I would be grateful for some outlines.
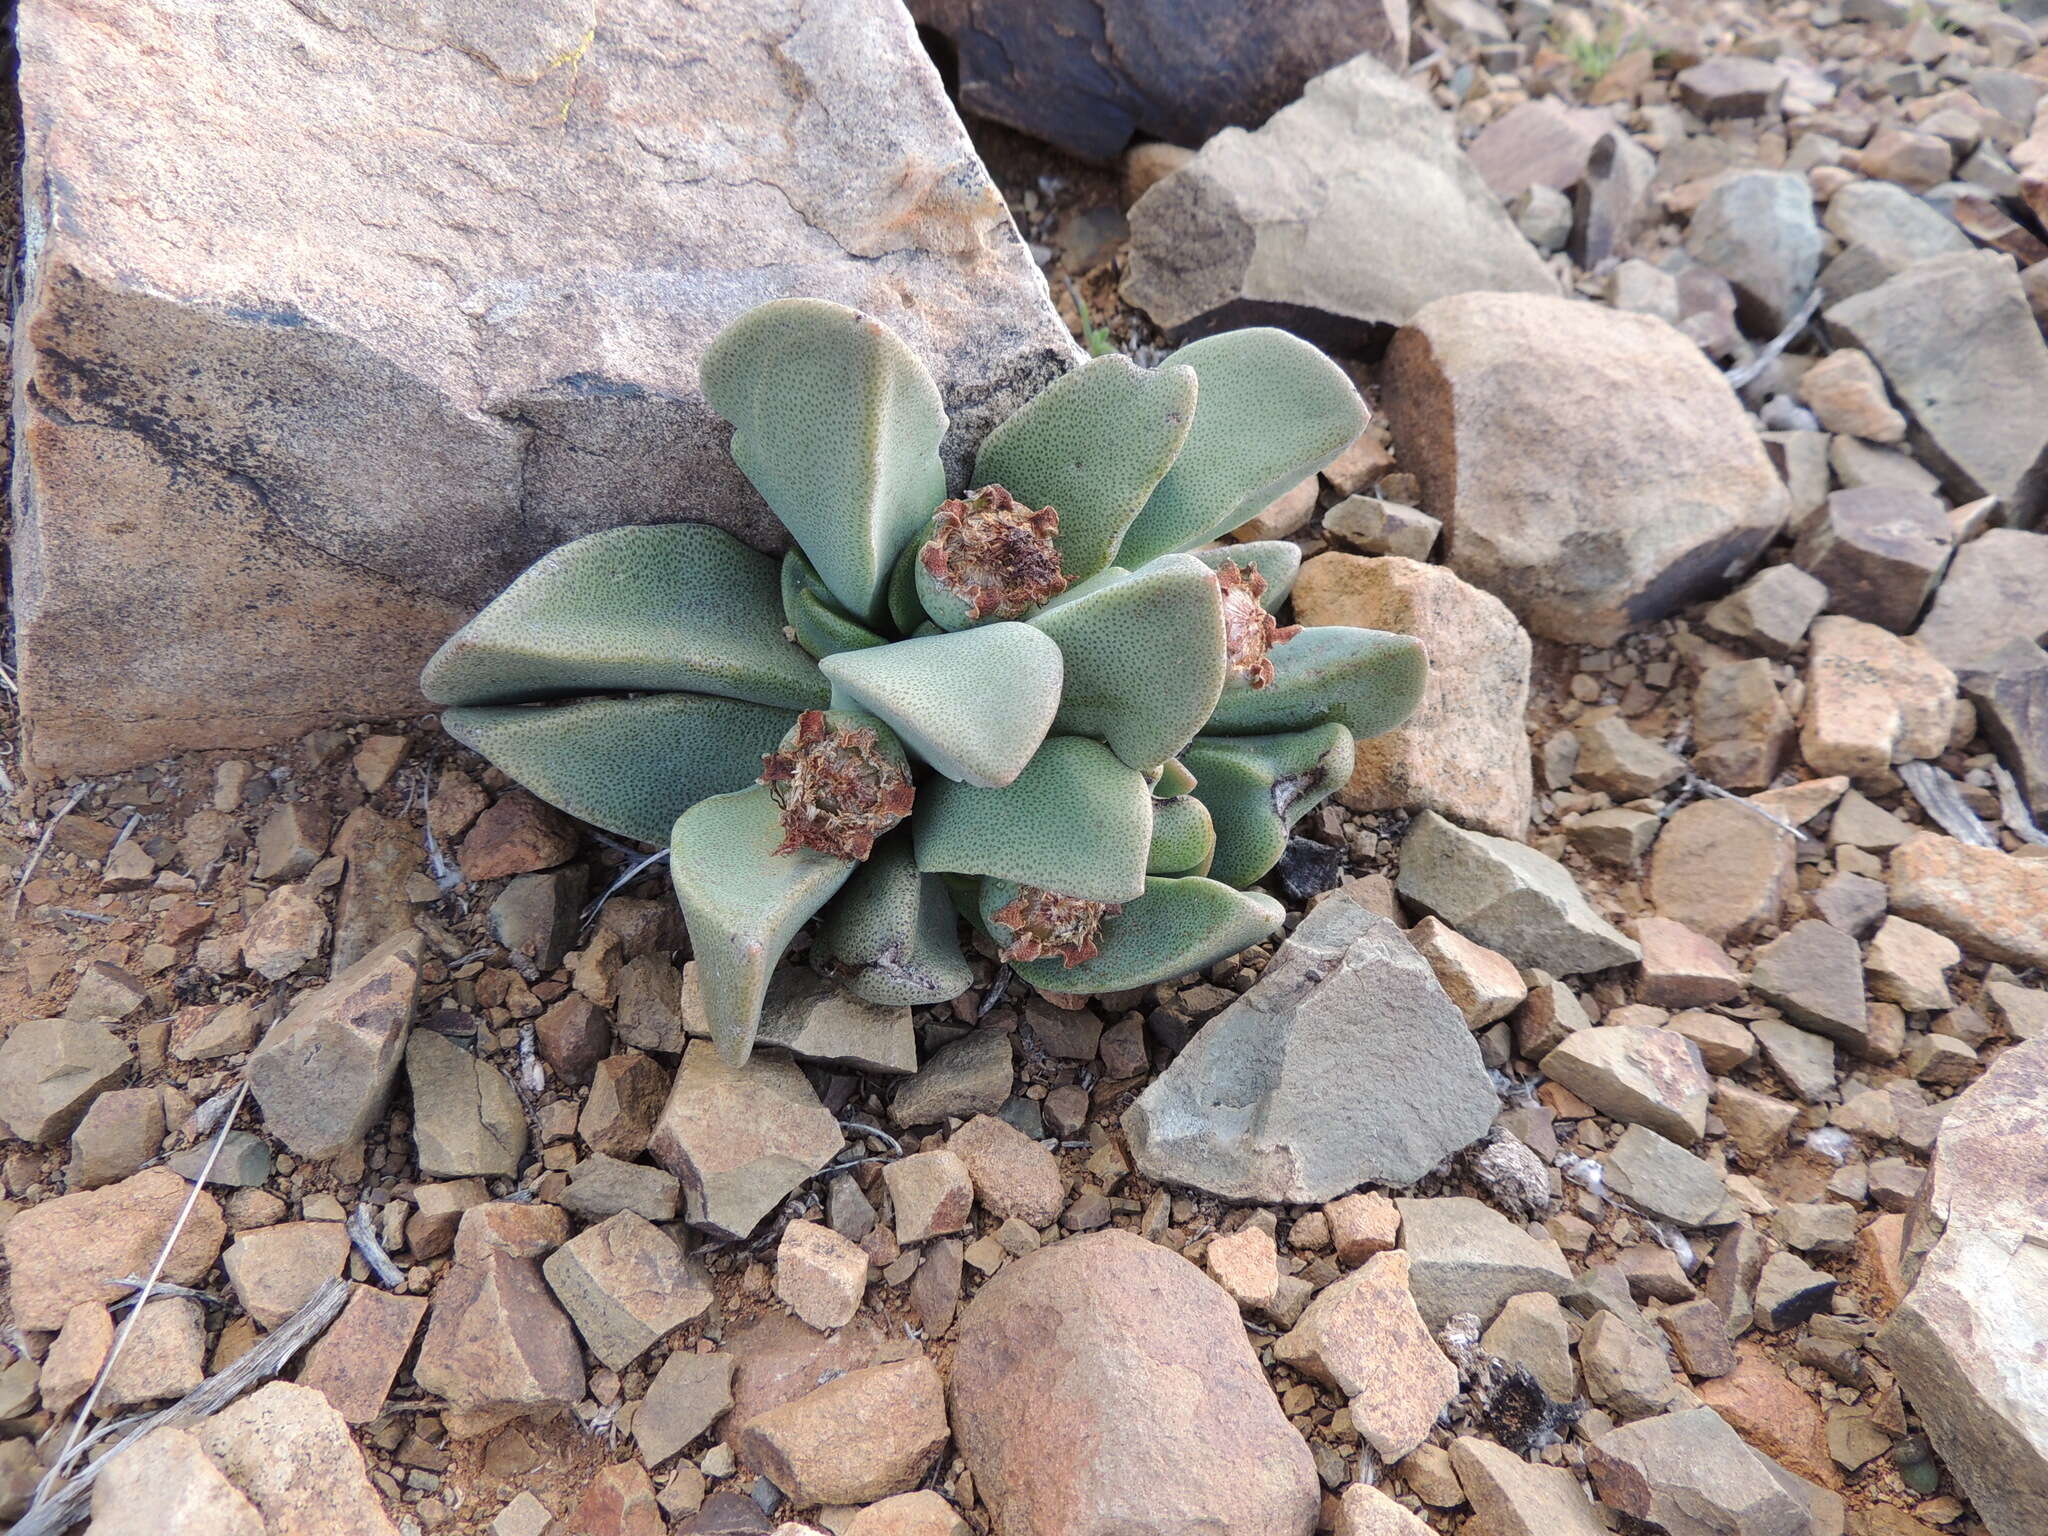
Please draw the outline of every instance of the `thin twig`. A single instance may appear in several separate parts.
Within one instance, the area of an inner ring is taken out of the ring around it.
[[[1814,841],[1813,837],[1799,826],[1745,797],[1734,793],[1695,774],[1688,773],[1684,787],[1686,795],[1681,797],[1665,812],[1666,816],[1685,803],[1686,798],[1694,794],[1711,796],[1741,806],[1801,840]]]
[[[839,1122],[841,1130],[851,1131],[864,1138],[871,1138],[883,1142],[899,1157],[904,1154],[904,1149],[900,1142],[888,1133],[876,1127],[858,1121],[844,1120]]]
[[[2000,796],[2001,818],[2008,829],[2025,841],[2039,845],[2048,846],[2048,832],[2043,832],[2035,822],[2012,774],[2001,764],[1993,764],[1992,773]]]
[[[371,1208],[367,1201],[359,1201],[347,1221],[346,1229],[353,1245],[382,1285],[388,1290],[401,1290],[405,1283],[405,1276],[397,1267],[377,1237],[373,1226]]]
[[[158,1280],[153,1289],[153,1295],[185,1298],[212,1307],[224,1307],[229,1304],[225,1299],[200,1290]],[[125,1286],[138,1293],[148,1288],[148,1282],[134,1275],[111,1280],[109,1284]],[[140,1295],[131,1295],[113,1302],[113,1308],[117,1310],[138,1304]]]
[[[34,850],[18,876],[10,908],[10,919],[18,917],[23,893],[44,856],[58,826],[76,807],[94,787],[91,782],[82,782],[46,826]]]
[[[1739,390],[1755,380],[1806,328],[1817,314],[1823,298],[1822,290],[1817,286],[1782,331],[1763,345],[1749,361],[1730,369],[1725,376],[1731,387]]]
[[[668,849],[662,848],[644,856],[622,873],[602,895],[586,909],[582,917],[582,926],[586,931],[593,925],[607,902],[619,891],[629,884],[647,869],[668,855]]]
[[[85,1518],[94,1482],[112,1454],[157,1429],[198,1423],[219,1411],[251,1387],[275,1375],[330,1325],[345,1303],[351,1285],[340,1276],[328,1279],[294,1314],[250,1349],[178,1402],[154,1414],[123,1423],[115,1446],[56,1492],[51,1491],[59,1467],[53,1467],[38,1487],[34,1504],[12,1531],[12,1536],[59,1536]],[[112,1425],[103,1425],[74,1450],[80,1452],[113,1432]]]
[[[1943,831],[1962,842],[1982,847],[1997,848],[1997,840],[1963,798],[1954,780],[1929,762],[1915,760],[1899,764],[1896,771],[1911,793]]]
[[[249,1086],[246,1079],[240,1084],[204,1161],[140,1291],[135,1295],[133,1309],[125,1319],[81,1407],[63,1449],[39,1485],[39,1494],[65,1472],[78,1448],[79,1439],[97,1404],[108,1376],[123,1351],[155,1289],[210,1175]]]

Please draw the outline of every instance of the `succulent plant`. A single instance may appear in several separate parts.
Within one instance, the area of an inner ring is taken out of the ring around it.
[[[979,448],[969,495],[950,497],[938,450],[947,425],[938,391],[908,348],[877,320],[828,302],[790,298],[743,314],[703,357],[704,394],[733,427],[732,455],[795,541],[780,562],[699,523],[620,528],[576,540],[538,561],[436,653],[422,678],[447,730],[547,801],[610,832],[667,848],[712,1035],[734,1061],[749,1053],[773,967],[814,916],[811,961],[877,1004],[939,1004],[970,986],[963,919],[1035,987],[1074,994],[1131,988],[1200,969],[1277,931],[1283,908],[1253,886],[1280,858],[1291,826],[1350,777],[1354,739],[1396,726],[1420,697],[1426,664],[1413,638],[1359,629],[1280,624],[1300,550],[1282,541],[1207,547],[1344,450],[1365,423],[1365,408],[1345,375],[1315,349],[1278,330],[1249,329],[1192,342],[1151,370],[1105,355],[1061,377],[994,430]]]

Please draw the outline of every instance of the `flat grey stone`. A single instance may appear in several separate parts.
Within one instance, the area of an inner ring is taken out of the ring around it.
[[[1540,1061],[1543,1072],[1604,1113],[1636,1125],[1647,1126],[1674,1141],[1692,1145],[1703,1135],[1712,1085],[1696,1044],[1677,1031],[1641,1024],[1611,1024],[1569,1033]]]
[[[1751,1026],[1766,1060],[1802,1100],[1808,1103],[1820,1103],[1833,1089],[1836,1081],[1835,1046],[1828,1037],[1780,1020],[1767,1018],[1755,1021]]]
[[[125,1078],[133,1058],[129,1046],[101,1023],[83,1019],[44,1018],[18,1022],[0,1045],[0,1121],[12,1136],[31,1143],[58,1142],[71,1135],[96,1097]]]
[[[1794,172],[1748,171],[1720,179],[1695,211],[1685,238],[1691,256],[1725,277],[1736,292],[1740,317],[1754,336],[1769,337],[1780,331],[1810,293],[1819,270],[1823,236],[1813,213],[1813,189],[1805,176]]]
[[[1808,1536],[1812,1529],[1808,1507],[1782,1487],[1768,1460],[1750,1448],[1712,1408],[1700,1407],[1638,1421],[1598,1437],[1587,1448],[1586,1462],[1603,1504],[1670,1536]]]
[[[1015,1073],[1011,1036],[1002,1029],[980,1027],[936,1050],[914,1076],[899,1086],[891,1102],[891,1118],[900,1126],[934,1124],[950,1118],[1000,1112],[1010,1096]]]
[[[1548,1239],[1538,1239],[1491,1208],[1468,1196],[1429,1199],[1403,1198],[1395,1202],[1402,1218],[1401,1245],[1410,1257],[1410,1289],[1419,1310],[1434,1331],[1455,1313],[1472,1313],[1487,1327],[1511,1297],[1537,1291],[1560,1296],[1572,1283],[1572,1274],[1559,1247]]]
[[[1755,954],[1749,985],[1759,996],[1783,1010],[1795,1022],[1851,1048],[1861,1049],[1869,1036],[1862,953],[1853,934],[1827,922],[1811,919],[1798,922]]]
[[[1402,897],[1472,940],[1505,955],[1520,966],[1544,970],[1554,976],[1572,975],[1640,961],[1641,948],[1594,912],[1565,867],[1526,845],[1457,827],[1432,811],[1415,819],[1403,843],[1397,888]]]
[[[1236,1199],[1322,1204],[1365,1182],[1409,1184],[1485,1134],[1500,1106],[1473,1035],[1424,960],[1393,925],[1340,893],[1326,898],[1301,923],[1251,989],[1208,1023],[1124,1115],[1133,1160],[1148,1176]]]
[[[798,1058],[882,1074],[911,1074],[917,1070],[916,1040],[909,1006],[877,1005],[861,999],[839,983],[799,965],[779,968],[770,980],[756,1037],[759,1044],[783,1048]],[[684,967],[681,998],[684,1031],[692,1038],[712,1038],[701,1004],[695,961]]]
[[[2048,642],[2048,534],[1996,527],[1959,548],[1916,636],[1934,656],[1959,672],[1994,655],[2013,640]]]
[[[1644,1126],[1631,1126],[1603,1157],[1607,1185],[1615,1193],[1646,1212],[1686,1227],[1702,1227],[1712,1220],[1726,1199],[1726,1187],[1718,1169]]]
[[[499,1068],[432,1030],[416,1031],[405,1052],[413,1106],[413,1134],[420,1171],[431,1178],[508,1177],[517,1175],[528,1144],[528,1125],[518,1095]]]

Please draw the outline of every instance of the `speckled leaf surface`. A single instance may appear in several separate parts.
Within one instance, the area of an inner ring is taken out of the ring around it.
[[[1168,760],[1160,766],[1157,776],[1152,782],[1153,794],[1159,798],[1171,798],[1188,794],[1194,789],[1196,781],[1184,764],[1177,760]]]
[[[920,544],[914,536],[907,542],[892,568],[886,593],[889,624],[897,635],[908,636],[931,624],[930,617],[922,606],[916,574]]]
[[[1152,827],[1152,799],[1142,776],[1095,740],[1057,735],[1048,739],[1028,766],[1008,788],[989,789],[935,780],[921,786],[913,823],[917,863],[922,870],[993,877],[1098,901],[1134,900],[1141,892]]]
[[[1216,830],[1216,851],[1210,873],[1213,878],[1235,886],[1249,885],[1269,872],[1284,852],[1288,829],[1312,808],[1348,782],[1354,765],[1354,741],[1348,729],[1334,723],[1293,733],[1231,738],[1203,737],[1191,744],[1181,759],[1198,780],[1194,793],[1209,809]]]
[[[573,541],[541,558],[439,649],[423,671],[421,687],[428,698],[441,705],[505,704],[611,691],[693,691],[797,709],[822,705],[828,692],[811,659],[783,635],[776,563],[718,528],[688,523],[608,530]]]
[[[945,496],[944,474],[937,451],[947,423],[938,390],[908,347],[880,321],[840,305],[817,299],[784,299],[752,309],[721,332],[704,354],[699,377],[708,403],[733,425],[732,456],[807,555],[848,614],[874,625],[886,618],[885,590],[893,563],[906,542]]]
[[[778,808],[769,787],[760,785],[701,801],[675,821],[670,840],[672,879],[698,966],[700,994],[714,1040],[725,1059],[740,1065],[750,1053],[770,975],[798,929],[846,883],[856,863],[803,849],[774,853],[784,834]]]
[[[1180,348],[1165,361],[1193,368],[1199,379],[1195,419],[1181,452],[1128,532],[1116,558],[1132,567],[1166,552],[1196,548],[1245,522],[1281,493],[1332,461],[1364,428],[1368,413],[1354,386],[1337,365],[1308,343],[1273,328],[1253,328],[1207,337]]]
[[[1056,957],[1016,964],[1015,973],[1035,986],[1054,991],[1097,993],[1147,985],[1198,971],[1264,940],[1280,930],[1285,916],[1283,905],[1263,892],[1236,890],[1211,878],[1191,876],[1177,878],[1147,877],[1143,895],[1103,922],[1097,956],[1069,969]],[[981,906],[985,921],[1015,894],[1014,889],[992,881],[984,883]],[[1008,932],[989,924],[999,943],[1007,940]]]
[[[1176,556],[1156,561],[1124,580],[1105,585],[1077,601],[1047,609],[1028,622],[1058,643],[1064,660],[1064,683],[1054,731],[1103,739],[1128,766],[1149,770],[1178,753],[1202,728],[1222,693],[1227,669],[1221,597],[1209,569],[1190,556]]]
[[[1275,676],[1266,687],[1254,689],[1240,678],[1231,677],[1204,732],[1208,735],[1250,735],[1291,730],[1326,721],[1339,722],[1361,739],[1380,734],[1405,722],[1420,701],[1429,670],[1421,642],[1408,635],[1344,626],[1313,626],[1270,651]]]
[[[941,877],[919,873],[914,860],[909,829],[901,828],[882,841],[831,904],[822,921],[812,948],[812,955],[862,999],[882,1005],[927,1005],[951,1000],[972,985],[972,972],[959,943],[957,915]]]
[[[1302,562],[1301,546],[1287,540],[1259,540],[1201,549],[1192,553],[1213,571],[1229,562],[1242,569],[1256,569],[1267,584],[1260,603],[1269,612],[1278,613],[1290,595]]]
[[[1208,874],[1215,852],[1215,830],[1208,808],[1191,794],[1168,799],[1155,799],[1153,806],[1153,832],[1146,868],[1147,875]]]
[[[811,656],[820,658],[845,650],[869,648],[887,643],[886,638],[847,616],[800,551],[793,549],[785,553],[781,569],[781,596],[784,619],[799,643]]]
[[[659,694],[630,699],[600,698],[526,707],[496,706],[448,709],[440,716],[445,730],[548,803],[604,830],[659,847],[666,843],[676,818],[701,799],[742,789],[759,778],[763,755],[775,749],[797,718],[791,710],[698,694]]]
[[[1002,622],[963,631],[914,638],[881,647],[835,654],[819,664],[838,698],[886,720],[912,752],[948,778],[986,787],[1000,787],[1016,779],[1044,739],[1059,706],[1063,670],[1059,647],[1048,637],[1022,623]]]
[[[1063,574],[1072,582],[1096,573],[1114,559],[1119,542],[1177,456],[1195,417],[1197,389],[1195,370],[1175,365],[1148,371],[1120,354],[1098,357],[1056,380],[989,434],[976,457],[974,485],[1000,484],[1031,507],[1054,506],[1061,522],[1056,539]]]

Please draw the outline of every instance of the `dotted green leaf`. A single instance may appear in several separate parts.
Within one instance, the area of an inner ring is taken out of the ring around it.
[[[781,570],[781,598],[784,618],[800,645],[814,657],[821,658],[841,651],[873,647],[887,643],[886,638],[847,616],[800,551],[792,548],[785,554]]]
[[[959,944],[958,917],[941,877],[919,873],[914,860],[910,832],[906,826],[886,837],[826,910],[812,947],[812,955],[859,997],[880,1005],[925,1005],[949,1001],[971,986],[972,972]]]
[[[1314,626],[1306,629],[1269,652],[1276,671],[1266,687],[1252,688],[1242,678],[1231,677],[1204,732],[1211,736],[1250,735],[1295,729],[1326,721],[1341,723],[1359,740],[1378,735],[1403,723],[1419,704],[1429,670],[1422,644],[1412,636],[1345,626]]]
[[[1146,866],[1147,875],[1208,874],[1215,851],[1215,830],[1209,811],[1201,801],[1190,794],[1168,799],[1153,800],[1153,833]]]
[[[541,558],[439,649],[422,673],[425,696],[440,705],[508,704],[611,691],[694,691],[795,709],[822,706],[829,691],[811,659],[783,635],[776,562],[708,524],[680,524],[612,529],[576,540]]]
[[[742,1065],[750,1054],[770,976],[794,935],[849,879],[856,863],[804,849],[774,853],[783,836],[779,810],[768,785],[757,786],[700,801],[675,821],[670,840],[672,878],[698,966],[700,994],[713,1039],[728,1062]]]
[[[1054,731],[1103,739],[1128,766],[1148,770],[1178,753],[1203,727],[1223,691],[1227,671],[1221,598],[1210,570],[1188,555],[1160,559],[1124,580],[1107,584],[1072,602],[1048,608],[1028,622],[1058,643],[1064,662],[1064,683]]]
[[[921,785],[913,823],[917,865],[921,870],[992,877],[1099,901],[1134,900],[1141,892],[1152,827],[1152,800],[1142,775],[1117,759],[1105,746],[1087,738],[1056,736],[1048,739],[1028,766],[1008,788],[991,789],[937,780]]]
[[[665,845],[676,818],[703,798],[740,790],[760,777],[763,755],[775,749],[797,718],[790,710],[699,694],[658,694],[629,699],[597,698],[550,705],[455,708],[442,712],[443,729],[544,800],[571,815],[617,835],[658,846]]]
[[[730,324],[707,349],[700,368],[701,385],[710,406],[734,426],[731,455],[804,551],[847,614],[874,626],[887,618],[885,589],[893,563],[910,537],[946,495],[938,448],[947,424],[938,390],[910,349],[880,321],[841,305],[814,299],[786,299],[758,306]]]
[[[1159,767],[1157,777],[1152,782],[1153,794],[1158,798],[1172,798],[1189,794],[1195,787],[1195,778],[1179,760],[1168,760]]]
[[[976,458],[974,486],[1000,484],[1034,508],[1051,505],[1059,512],[1062,573],[1071,581],[1082,580],[1110,563],[1123,536],[1181,450],[1195,416],[1197,385],[1194,369],[1177,366],[1146,370],[1120,354],[1098,357],[1059,378],[999,426],[986,438]]]
[[[819,666],[838,697],[887,721],[912,752],[948,778],[986,787],[999,787],[1015,780],[1045,738],[1059,705],[1063,667],[1058,645],[1024,623],[1002,622],[963,631],[913,638],[877,648],[843,652],[825,658]]]
[[[1015,973],[1035,987],[1056,992],[1101,993],[1148,985],[1199,971],[1271,937],[1284,925],[1284,907],[1264,892],[1236,890],[1213,879],[1198,876],[1172,877],[1147,877],[1142,895],[1103,923],[1096,957],[1070,968],[1052,956],[1015,965]],[[998,881],[984,881],[981,899],[982,919],[998,942],[1007,942],[1008,933],[990,920],[1015,894],[1015,888]]]
[[[1226,332],[1184,345],[1165,361],[1192,367],[1200,379],[1195,419],[1182,450],[1127,533],[1116,559],[1132,568],[1167,552],[1193,549],[1243,524],[1281,493],[1334,460],[1365,426],[1368,412],[1349,378],[1317,348],[1271,327]]]
[[[1208,807],[1217,833],[1211,877],[1234,886],[1248,886],[1267,874],[1284,852],[1288,831],[1301,817],[1349,780],[1354,764],[1354,739],[1343,726],[1333,723],[1295,733],[1230,738],[1203,736],[1190,745],[1181,759],[1198,780],[1193,793]]]

